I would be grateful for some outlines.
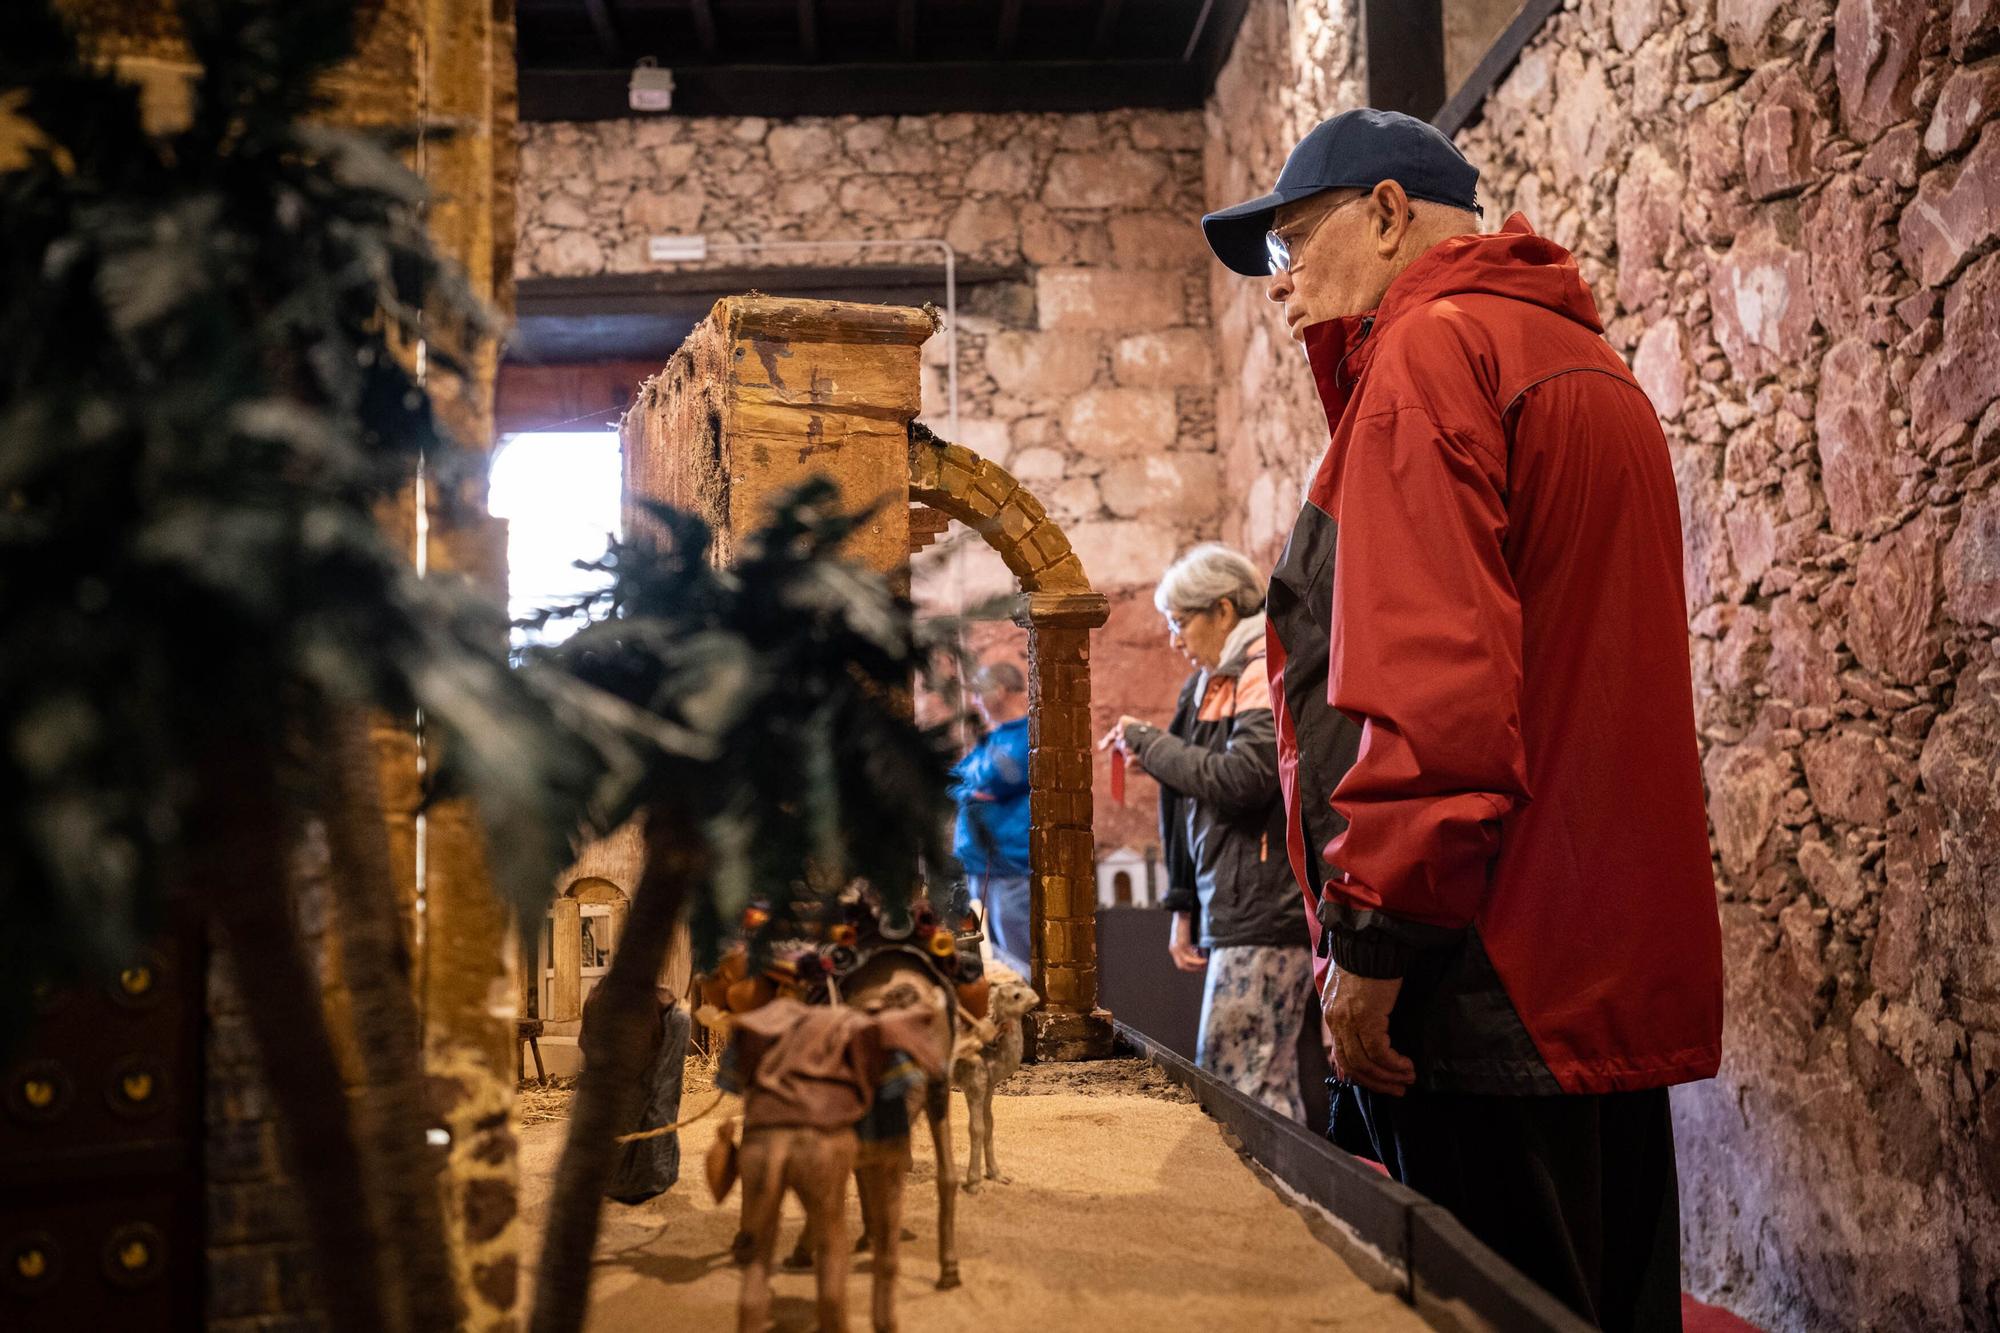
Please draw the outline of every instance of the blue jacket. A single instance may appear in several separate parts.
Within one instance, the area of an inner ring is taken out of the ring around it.
[[[953,850],[968,875],[1026,875],[1029,870],[1029,764],[1028,719],[1024,717],[997,726],[955,766],[952,794],[960,805]]]

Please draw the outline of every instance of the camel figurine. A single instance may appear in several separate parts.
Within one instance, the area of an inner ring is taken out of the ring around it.
[[[1017,1071],[1023,1058],[1024,1038],[1021,1019],[1041,1003],[1035,991],[1012,969],[996,962],[986,970],[990,1010],[986,1022],[973,1021],[984,1032],[962,1038],[953,1052],[952,1081],[966,1096],[970,1147],[964,1185],[966,1193],[976,1192],[982,1179],[1007,1184],[998,1167],[994,1146],[993,1098],[995,1091]]]
[[[885,948],[856,970],[841,987],[843,1004],[867,1013],[890,1009],[923,1014],[927,1034],[940,1056],[935,1070],[926,1070],[923,1081],[909,1085],[900,1117],[901,1134],[886,1132],[863,1145],[857,1163],[857,1179],[865,1227],[864,1242],[874,1257],[877,1329],[893,1328],[893,1314],[885,1315],[886,1294],[899,1268],[903,1190],[911,1163],[909,1131],[920,1111],[928,1122],[936,1161],[939,1262],[938,1290],[950,1290],[961,1284],[956,1247],[955,1218],[958,1183],[951,1130],[948,1063],[955,1038],[956,996],[926,961],[912,951]],[[809,1225],[801,1246],[815,1235]]]
[[[846,1328],[846,1287],[850,1262],[845,1213],[846,1180],[853,1173],[861,1183],[864,1216],[875,1257],[872,1310],[876,1330],[896,1328],[893,1294],[902,1179],[909,1165],[907,1095],[942,1082],[946,1051],[927,1007],[898,1005],[899,991],[871,1008],[806,1005],[786,996],[732,1017],[731,1062],[719,1084],[741,1091],[744,1105],[740,1147],[731,1121],[718,1136],[707,1162],[709,1183],[718,1203],[740,1177],[744,1199],[734,1255],[743,1268],[739,1313],[740,1333],[763,1333],[771,1317],[770,1271],[783,1197],[789,1190],[805,1208],[817,1285],[817,1327],[825,1333]]]

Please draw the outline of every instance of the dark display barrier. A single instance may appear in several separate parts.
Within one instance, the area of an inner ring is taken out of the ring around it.
[[[1458,1224],[1446,1211],[1301,1126],[1274,1113],[1203,1072],[1173,1050],[1120,1022],[1119,1037],[1191,1092],[1201,1107],[1237,1139],[1243,1152],[1291,1190],[1331,1214],[1344,1234],[1343,1255],[1364,1278],[1393,1286],[1433,1327],[1449,1330],[1496,1330],[1500,1333],[1586,1333],[1592,1327],[1512,1267]]]
[[[1116,1020],[1190,1062],[1194,1061],[1204,979],[1202,974],[1181,972],[1172,965],[1167,952],[1170,913],[1160,908],[1119,907],[1098,909],[1097,920],[1099,1002]],[[1321,1042],[1317,996],[1310,997],[1299,1037],[1300,1084],[1309,1126],[1324,1127],[1328,1119],[1327,1064]]]

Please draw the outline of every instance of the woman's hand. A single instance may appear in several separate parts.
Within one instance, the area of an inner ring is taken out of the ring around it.
[[[1121,715],[1116,724],[1104,734],[1096,746],[1100,751],[1110,748],[1115,748],[1129,758],[1136,758],[1127,738],[1127,728],[1134,725],[1147,725],[1144,720],[1128,715]]]
[[[1200,972],[1206,968],[1206,956],[1193,942],[1192,914],[1188,912],[1175,912],[1172,916],[1169,947],[1170,956],[1176,967],[1185,972]]]

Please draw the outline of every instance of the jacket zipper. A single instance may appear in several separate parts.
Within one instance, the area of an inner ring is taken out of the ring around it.
[[[1376,317],[1370,314],[1362,319],[1360,327],[1360,335],[1350,347],[1345,351],[1341,360],[1336,366],[1334,378],[1337,387],[1341,387],[1344,391],[1353,385],[1342,386],[1341,381],[1347,361],[1366,340],[1370,334]]]

